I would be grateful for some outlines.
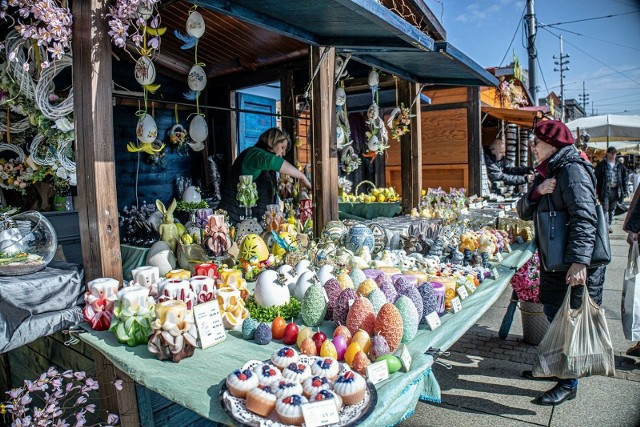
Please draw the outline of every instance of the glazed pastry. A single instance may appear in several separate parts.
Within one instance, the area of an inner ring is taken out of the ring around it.
[[[334,390],[342,399],[345,405],[353,405],[362,401],[365,394],[366,383],[361,375],[352,371],[348,371],[341,375],[340,375],[334,384]]]
[[[314,376],[306,379],[303,383],[303,395],[308,398],[313,395],[323,390],[332,390],[332,383],[326,377]]]
[[[304,420],[302,413],[301,404],[307,403],[307,399],[303,396],[296,394],[276,400],[276,411],[283,423],[291,425],[301,425]]]
[[[337,360],[333,358],[321,358],[314,363],[311,368],[312,375],[322,376],[334,381],[338,374],[339,370],[339,364]]]
[[[272,364],[268,363],[264,363],[256,366],[253,369],[257,376],[260,384],[270,386],[282,379],[282,374],[280,370]]]
[[[297,351],[290,347],[283,347],[272,354],[271,360],[278,368],[283,369],[291,363],[297,363],[299,359],[299,355]]]
[[[246,400],[246,408],[250,411],[263,417],[267,416],[274,410],[276,403],[276,397],[273,390],[268,386],[260,384],[258,387],[251,390],[247,393]]]
[[[249,368],[244,370],[236,370],[227,376],[226,384],[231,394],[236,397],[245,398],[248,391],[258,386],[258,378]]]
[[[312,395],[309,400],[311,402],[322,400],[331,399],[335,399],[337,410],[340,411],[343,405],[342,398],[334,391],[324,389]]]
[[[283,371],[282,375],[286,379],[297,382],[301,383],[311,376],[311,369],[308,365],[301,363],[290,363]]]
[[[275,391],[276,396],[278,399],[292,395],[297,394],[302,394],[303,391],[301,383],[289,381],[285,379],[281,379],[277,384],[275,382],[272,387]]]

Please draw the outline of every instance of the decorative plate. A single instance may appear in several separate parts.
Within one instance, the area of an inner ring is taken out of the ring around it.
[[[291,425],[283,424],[274,409],[268,417],[262,417],[247,410],[245,404],[245,399],[234,397],[226,388],[226,379],[221,388],[220,395],[220,402],[222,407],[229,417],[242,426],[255,427],[287,427]],[[356,405],[343,406],[339,413],[342,423],[331,425],[337,427],[357,426],[368,417],[375,408],[377,403],[377,392],[374,385],[368,381],[363,401]],[[311,365],[320,357],[300,355],[299,362]],[[251,360],[244,365],[242,369],[250,369],[262,363],[272,363],[268,360],[263,362],[256,360]],[[347,365],[341,362],[339,373],[340,375],[351,369]]]

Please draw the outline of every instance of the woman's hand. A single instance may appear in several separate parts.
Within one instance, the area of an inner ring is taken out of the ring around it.
[[[587,276],[587,271],[585,265],[576,263],[572,263],[566,275],[566,283],[570,286],[581,286],[586,284]]]
[[[311,184],[307,178],[307,177],[303,175],[300,179],[300,181],[306,188],[311,189],[312,189],[312,185]]]
[[[538,191],[540,195],[550,194],[554,191],[556,184],[556,179],[554,178],[548,178],[550,179],[545,179],[537,188]]]

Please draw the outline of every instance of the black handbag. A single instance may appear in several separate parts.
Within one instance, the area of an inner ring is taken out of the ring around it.
[[[539,213],[535,216],[536,220],[537,238],[542,266],[546,272],[563,272],[568,270],[571,265],[564,262],[564,257],[567,245],[569,216],[567,210],[556,211],[551,200],[551,195],[546,195],[550,211]],[[596,204],[597,222],[596,238],[590,264],[587,269],[609,264],[611,260],[611,253],[607,221],[600,203]]]

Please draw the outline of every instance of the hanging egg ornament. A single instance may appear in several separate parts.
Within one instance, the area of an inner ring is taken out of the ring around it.
[[[138,7],[137,12],[138,16],[141,18],[146,21],[151,17],[153,12],[153,8],[149,8],[145,3],[146,2],[141,2]]]
[[[153,117],[148,114],[146,114],[139,119],[136,129],[136,134],[139,141],[143,143],[151,143],[155,141],[157,137],[158,131],[156,123]]]
[[[205,141],[208,135],[208,126],[205,118],[200,115],[195,115],[190,124],[189,129],[189,135],[191,139],[197,143]]]
[[[143,56],[138,59],[135,65],[134,70],[134,75],[136,80],[140,85],[145,86],[153,84],[155,80],[156,76],[156,72],[155,67],[151,59],[147,56]]]
[[[345,90],[343,87],[338,87],[335,92],[335,98],[336,98],[335,102],[336,106],[343,106],[346,102],[347,98]]]
[[[191,36],[199,39],[204,34],[205,28],[205,22],[201,14],[196,11],[190,12],[190,14],[186,22],[186,32]]]
[[[202,92],[206,86],[207,82],[206,74],[202,66],[196,64],[190,69],[188,76],[188,84],[190,89],[198,92]]]
[[[345,135],[344,131],[341,126],[340,128],[338,125],[337,129],[337,133],[336,138],[337,142],[337,146],[339,149],[344,147],[345,143]]]
[[[379,83],[379,75],[377,71],[373,70],[371,70],[368,76],[368,85],[371,87],[377,86]]]
[[[379,150],[380,146],[380,142],[377,136],[373,134],[367,143],[367,147],[369,151],[376,152]]]

